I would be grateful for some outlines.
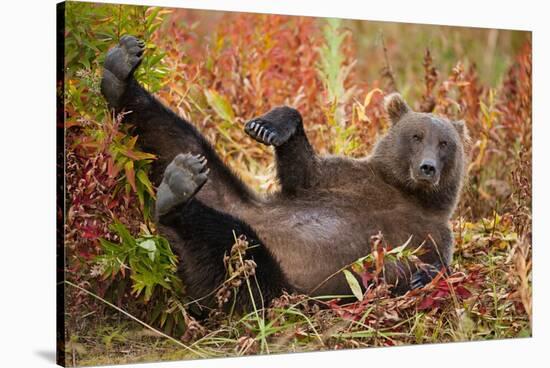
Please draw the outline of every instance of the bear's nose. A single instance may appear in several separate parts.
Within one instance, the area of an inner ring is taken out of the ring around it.
[[[430,178],[434,176],[436,172],[435,162],[431,160],[424,160],[421,165],[420,168],[421,173],[427,177],[431,177]]]

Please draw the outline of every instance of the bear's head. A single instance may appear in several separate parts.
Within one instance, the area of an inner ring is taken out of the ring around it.
[[[385,97],[385,107],[392,124],[386,135],[378,142],[373,155],[373,161],[380,169],[386,180],[405,191],[418,197],[426,206],[443,209],[454,209],[463,179],[466,161],[466,146],[469,140],[468,131],[463,121],[451,121],[433,114],[416,112],[411,109],[399,94],[394,93]]]

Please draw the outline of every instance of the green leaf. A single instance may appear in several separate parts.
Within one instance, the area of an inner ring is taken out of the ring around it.
[[[135,246],[135,241],[134,239],[126,228],[123,224],[116,220],[112,226],[113,230],[120,236],[123,244],[130,247]]]
[[[165,55],[165,54],[166,53],[162,52],[160,53],[159,53],[150,57],[148,63],[149,61],[149,65],[152,66],[156,65]]]
[[[143,170],[139,170],[136,175],[138,180],[144,185],[147,190],[148,193],[152,196],[154,196],[154,190],[152,184],[149,179],[145,171]]]
[[[148,16],[147,17],[146,21],[145,28],[149,28],[151,26],[157,15],[161,9],[162,8],[158,8],[154,7],[156,8],[150,8],[150,10],[152,10]]]
[[[108,252],[112,254],[116,254],[120,252],[120,246],[107,240],[103,239],[99,239],[101,245],[105,252]]]
[[[218,115],[220,117],[224,120],[232,123],[235,115],[230,103],[228,102],[226,98],[219,94],[213,89],[205,90],[205,95],[209,104],[214,110]]]
[[[363,293],[358,281],[355,277],[351,272],[347,270],[343,270],[343,272],[346,278],[347,282],[350,287],[351,290],[354,295],[359,301],[363,301]]]
[[[149,253],[149,258],[154,262],[156,254],[158,253],[156,245],[154,241],[150,239],[149,239],[139,243],[139,245],[140,247],[147,250]]]
[[[145,203],[144,194],[144,190],[143,185],[139,182],[137,182],[137,189],[136,193],[138,197],[139,205],[140,203],[140,208],[144,208],[143,207]]]
[[[411,235],[403,245],[393,248],[387,253],[390,254],[395,254],[400,255],[410,244],[412,240],[413,236]]]

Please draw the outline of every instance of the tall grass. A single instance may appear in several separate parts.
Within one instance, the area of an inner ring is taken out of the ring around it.
[[[344,43],[350,34],[342,28],[342,21],[331,17],[322,28],[322,32],[324,43],[319,48],[319,61],[317,66],[320,78],[323,84],[325,93],[324,100],[320,101],[324,108],[326,124],[331,130],[330,135],[333,139],[331,151],[336,154],[349,154],[355,149],[357,144],[354,125],[348,125],[345,107],[350,100],[354,92],[354,88],[349,88],[349,83],[346,83],[356,62],[347,60],[343,52]]]

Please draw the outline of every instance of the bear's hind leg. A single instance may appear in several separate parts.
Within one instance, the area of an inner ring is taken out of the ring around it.
[[[206,183],[208,172],[206,165],[207,160],[203,156],[187,154],[179,154],[166,168],[163,179],[157,191],[156,209],[155,210],[157,218],[167,213],[172,209],[181,204],[185,203],[191,199],[202,187]]]
[[[120,107],[121,101],[134,72],[141,63],[145,46],[144,42],[132,36],[123,36],[120,40],[119,44],[108,52],[105,59],[103,77],[101,83],[101,91],[110,105],[116,108]]]
[[[103,76],[101,83],[101,90],[108,103],[118,113],[125,112],[123,119],[124,123],[129,123],[135,126],[134,133],[138,135],[138,142],[142,150],[157,155],[157,159],[153,161],[150,178],[155,186],[160,185],[167,165],[181,152],[189,152],[202,155],[208,159],[210,171],[210,181],[201,192],[201,199],[207,203],[218,208],[239,203],[246,203],[255,199],[255,195],[225,164],[202,134],[190,123],[176,114],[164,105],[135,80],[134,73],[141,63],[144,53],[145,43],[135,37],[126,35],[122,37],[117,45],[110,49],[105,58]]]
[[[194,197],[207,180],[206,160],[202,157],[188,154],[179,154],[167,167],[157,195],[156,214],[161,232],[171,234],[171,246],[180,256],[180,267],[182,278],[191,296],[196,299],[201,299],[200,303],[209,306],[214,304],[213,293],[224,281],[226,274],[224,256],[229,254],[236,238],[244,234],[251,247],[246,251],[245,259],[252,259],[256,264],[255,274],[249,279],[253,300],[245,288],[249,285],[242,285],[236,301],[238,310],[249,310],[253,303],[260,309],[262,299],[266,304],[271,299],[281,294],[283,290],[291,289],[278,263],[250,226],[238,218],[209,207]]]
[[[237,237],[244,236],[249,245],[242,257],[244,261],[251,260],[255,263],[256,267],[254,271],[249,273],[248,282],[242,282],[237,288],[235,307],[238,311],[251,312],[254,306],[259,309],[269,306],[270,300],[281,295],[284,290],[292,293],[293,290],[276,259],[251,227],[240,219],[207,206],[196,198],[192,198],[188,203],[179,206],[173,211],[160,217],[160,230],[174,234],[170,239],[171,248],[179,255],[180,263],[178,269],[189,296],[197,301],[199,305],[210,307],[216,307],[215,295],[228,276],[223,257],[229,256]],[[233,295],[226,306],[232,306]]]

